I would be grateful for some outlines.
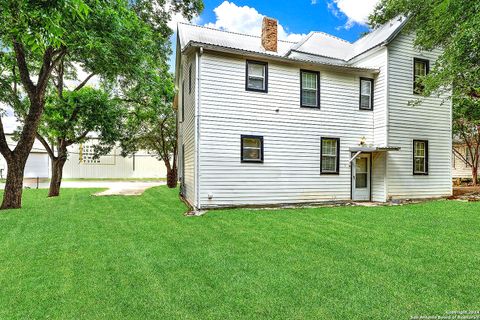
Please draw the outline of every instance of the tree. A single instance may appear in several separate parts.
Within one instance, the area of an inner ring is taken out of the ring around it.
[[[436,91],[451,92],[452,85],[455,84],[455,94],[464,95],[469,95],[476,98],[480,98],[480,17],[480,1],[449,0],[381,0],[370,17],[370,24],[375,27],[397,16],[402,15],[409,18],[405,28],[416,33],[415,45],[422,50],[432,50],[440,47],[443,51],[429,74],[424,80],[425,88],[425,94],[429,95]]]
[[[480,157],[480,106],[478,100],[469,96],[461,97],[455,96],[453,114],[453,133],[455,137],[461,140],[466,147],[467,152],[471,156],[468,156],[456,148],[454,146],[453,150],[454,154],[466,164],[471,167],[473,185],[478,185],[478,169]]]
[[[40,119],[44,110],[47,89],[54,70],[68,63],[76,63],[86,70],[100,73],[107,77],[114,77],[127,66],[133,66],[142,61],[143,52],[156,47],[151,39],[143,36],[148,29],[137,19],[135,14],[130,10],[126,1],[65,0],[60,1],[28,1],[0,0],[0,82],[2,91],[0,99],[11,106],[21,122],[21,129],[16,147],[12,150],[8,147],[2,123],[0,121],[0,151],[7,162],[8,171],[3,201],[1,208],[20,208],[25,164],[36,137]],[[93,76],[89,75],[82,84]]]
[[[6,160],[8,169],[3,201],[1,208],[21,208],[21,199],[24,169],[27,158],[33,145],[39,120],[43,110],[45,99],[45,93],[51,73],[56,66],[66,53],[69,42],[64,35],[64,26],[68,24],[82,24],[89,13],[89,7],[81,0],[43,2],[27,1],[0,0],[0,70],[1,96],[5,102],[13,102],[14,106],[20,104],[19,87],[17,83],[21,84],[24,94],[28,97],[29,107],[25,117],[25,122],[17,144],[14,150],[10,150],[6,139],[2,122],[0,120],[0,151]]]
[[[52,164],[52,174],[48,197],[59,196],[64,164],[68,157],[68,147],[74,144],[85,142],[89,139],[89,134],[95,133],[98,142],[98,155],[108,152],[114,146],[120,135],[124,113],[120,104],[110,97],[108,93],[102,90],[85,87],[79,90],[65,91],[60,98],[56,93],[50,95],[47,99],[45,110],[37,134],[37,138],[46,149]]]
[[[158,159],[164,162],[167,170],[167,185],[171,188],[175,188],[177,184],[177,141],[176,114],[173,108],[173,100],[175,92],[172,75],[165,68],[160,70],[152,68],[146,71],[143,77],[137,80],[133,86],[124,86],[124,100],[129,109],[129,115],[128,120],[124,126],[124,133],[121,142],[122,151],[124,155],[136,153],[140,148],[156,155]]]
[[[480,1],[446,0],[381,0],[370,17],[370,24],[375,27],[397,16],[406,16],[408,20],[405,27],[407,31],[415,31],[415,45],[420,49],[425,50],[442,49],[442,53],[437,60],[430,73],[421,80],[424,87],[424,95],[447,93],[452,100],[453,112],[453,128],[455,136],[460,138],[471,152],[472,160],[467,159],[459,154],[457,149],[452,151],[472,167],[472,177],[475,184],[477,181],[477,177],[480,122]]]
[[[90,74],[80,82],[80,86],[84,85],[95,75],[113,81],[120,76],[127,78],[135,78],[137,70],[141,69],[147,60],[165,63],[165,59],[158,61],[158,57],[166,57],[170,51],[165,28],[172,12],[181,12],[189,17],[202,8],[202,0],[168,0],[146,1],[109,0],[104,1],[86,0],[30,1],[0,0],[0,101],[11,106],[22,123],[17,145],[13,151],[8,147],[2,122],[0,120],[0,151],[7,162],[8,172],[3,201],[1,208],[20,208],[25,164],[36,137],[40,119],[44,110],[47,88],[53,72],[61,73],[65,65],[73,65],[82,69]]]

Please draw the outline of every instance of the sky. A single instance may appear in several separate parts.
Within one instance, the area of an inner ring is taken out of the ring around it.
[[[190,21],[192,23],[229,31],[256,35],[260,35],[261,23],[264,16],[268,16],[277,19],[279,24],[279,38],[288,40],[297,41],[311,31],[322,31],[352,42],[358,39],[362,33],[369,30],[366,21],[378,0],[243,0],[204,0],[205,8],[201,14]],[[169,25],[175,31],[177,22],[188,22],[179,15],[175,15]],[[172,38],[173,49],[175,53],[176,34]],[[172,72],[174,67],[174,54],[170,61]]]

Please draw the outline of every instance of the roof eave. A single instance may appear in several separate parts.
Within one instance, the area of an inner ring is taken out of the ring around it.
[[[339,69],[348,71],[359,72],[364,72],[371,73],[375,74],[381,71],[377,68],[369,68],[357,67],[346,65],[335,64],[325,63],[321,63],[313,61],[301,59],[296,59],[283,56],[278,56],[271,54],[252,51],[234,48],[215,45],[199,42],[193,41],[189,41],[186,46],[182,50],[183,54],[191,48],[195,48],[202,47],[205,49],[220,52],[234,54],[247,55],[260,58],[283,62],[307,64],[312,65],[321,66],[327,68]]]

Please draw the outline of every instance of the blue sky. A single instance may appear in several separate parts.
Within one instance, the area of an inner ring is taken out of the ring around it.
[[[279,23],[279,38],[297,41],[304,35],[312,31],[322,31],[349,41],[354,41],[359,38],[362,32],[369,31],[365,21],[378,0],[266,0],[204,0],[205,8],[199,17],[194,18],[191,22],[195,24],[208,26],[229,31],[259,35],[263,16],[269,16],[277,19]],[[172,18],[171,27],[173,28],[178,21],[186,21],[178,15]],[[176,41],[172,41],[174,47]]]

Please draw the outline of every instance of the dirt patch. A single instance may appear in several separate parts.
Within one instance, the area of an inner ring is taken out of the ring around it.
[[[454,196],[469,195],[480,195],[480,186],[475,186],[477,187],[471,186],[465,186],[467,187],[461,186],[463,187],[454,187],[453,190],[453,194]]]
[[[451,200],[455,200],[472,201],[480,201],[480,186],[472,187],[474,186],[462,186],[460,187],[454,187],[453,190],[453,195],[447,199]]]

